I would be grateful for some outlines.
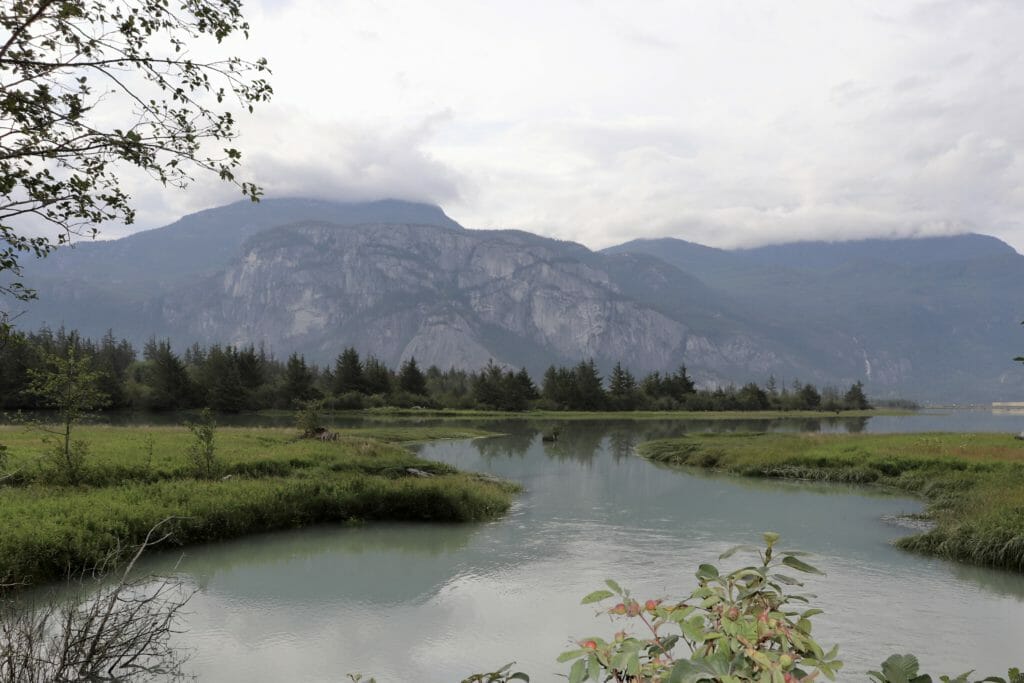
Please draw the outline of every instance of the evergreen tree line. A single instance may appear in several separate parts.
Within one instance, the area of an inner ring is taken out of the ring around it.
[[[571,366],[550,366],[539,388],[525,369],[515,371],[490,363],[480,371],[422,369],[413,357],[394,370],[372,355],[362,358],[355,348],[346,348],[328,368],[308,363],[302,355],[293,353],[281,362],[260,346],[193,345],[179,356],[168,341],[152,339],[145,344],[140,358],[132,344],[109,333],[95,341],[72,331],[43,329],[35,333],[10,332],[0,342],[0,410],[47,408],[43,399],[28,390],[33,371],[43,372],[53,358],[66,356],[72,349],[77,357],[86,358],[99,377],[97,389],[107,397],[106,408],[160,411],[207,407],[224,413],[273,408],[291,409],[304,402],[320,399],[327,408],[354,409],[383,406],[482,409],[520,411],[532,408],[554,410],[691,410],[696,411],[749,410],[835,410],[871,408],[859,381],[843,393],[832,387],[819,388],[796,381],[780,387],[773,377],[763,388],[754,383],[711,390],[698,390],[683,366],[673,373],[651,372],[639,380],[619,362],[605,379],[592,359]]]

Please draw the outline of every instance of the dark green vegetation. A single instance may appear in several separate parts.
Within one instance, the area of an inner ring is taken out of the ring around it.
[[[671,465],[710,468],[747,476],[791,478],[891,486],[923,497],[929,502],[928,515],[935,525],[932,530],[896,541],[901,548],[971,563],[1024,571],[1024,445],[1008,434],[927,434],[877,435],[761,434],[704,435],[647,442],[638,447],[641,455],[653,461]]]
[[[198,480],[189,450],[198,441],[185,427],[126,428],[78,426],[75,435],[90,444],[90,457],[84,465],[79,486],[64,486],[44,458],[39,433],[20,427],[0,427],[0,440],[8,446],[0,478],[0,583],[26,582],[32,584],[59,578],[103,562],[113,550],[138,544],[159,520],[175,517],[162,528],[173,532],[169,543],[188,544],[220,540],[260,531],[298,527],[321,522],[374,520],[471,521],[492,518],[507,510],[516,486],[454,471],[450,466],[419,459],[398,443],[441,438],[466,438],[485,434],[465,427],[396,427],[344,431],[335,441],[298,440],[293,429],[219,428],[214,436],[219,478]]]
[[[100,405],[114,409],[169,410],[208,407],[220,413],[273,408],[290,409],[303,402],[318,400],[328,409],[351,410],[383,407],[449,409],[584,411],[821,411],[866,410],[871,408],[859,381],[845,391],[797,382],[782,387],[771,377],[764,388],[754,384],[699,391],[683,366],[671,373],[652,372],[638,379],[619,362],[605,379],[591,359],[569,367],[550,366],[539,388],[526,370],[512,371],[490,362],[478,372],[430,367],[424,371],[413,357],[394,371],[373,355],[362,359],[354,348],[345,349],[330,367],[320,368],[294,353],[283,362],[256,347],[192,346],[179,356],[168,341],[151,340],[145,346],[140,360],[131,344],[108,333],[97,342],[72,332],[43,330],[35,333],[9,333],[0,347],[0,408],[28,410],[57,407],[52,396],[33,387],[34,378],[76,358],[82,372],[95,375],[94,387],[104,398]]]

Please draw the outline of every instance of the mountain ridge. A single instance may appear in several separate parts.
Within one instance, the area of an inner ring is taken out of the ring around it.
[[[111,328],[137,342],[152,335],[165,336],[182,346],[192,342],[263,343],[282,352],[298,351],[319,362],[327,362],[350,344],[394,364],[413,355],[426,364],[477,368],[490,360],[539,372],[547,365],[594,357],[605,370],[619,359],[637,371],[673,369],[683,362],[704,386],[776,379],[841,384],[864,381],[875,396],[906,396],[928,400],[990,400],[1018,396],[1024,386],[1010,359],[1016,355],[1021,310],[1012,293],[1024,291],[1024,258],[998,239],[981,235],[841,242],[808,242],[726,251],[676,239],[636,240],[598,251],[520,230],[466,230],[435,206],[406,202],[335,203],[320,200],[276,199],[254,204],[238,203],[188,215],[170,225],[112,241],[86,244],[29,273],[40,294],[20,325],[64,324],[94,335]]]

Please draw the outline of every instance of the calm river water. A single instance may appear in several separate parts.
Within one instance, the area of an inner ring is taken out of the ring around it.
[[[807,421],[761,423],[657,421],[565,422],[558,444],[541,443],[538,423],[481,421],[476,424],[508,435],[487,439],[435,443],[419,447],[422,456],[521,482],[525,488],[509,516],[480,525],[371,524],[361,527],[334,526],[263,535],[213,546],[187,549],[179,568],[197,587],[180,645],[192,651],[190,668],[202,681],[341,681],[349,671],[376,675],[379,681],[457,681],[471,672],[495,669],[513,659],[538,682],[568,671],[554,660],[575,638],[612,634],[618,627],[579,600],[611,577],[645,597],[682,596],[694,586],[693,571],[736,543],[758,543],[763,530],[780,531],[785,546],[815,552],[813,560],[828,576],[811,578],[807,588],[826,613],[817,618],[816,634],[824,644],[839,643],[846,666],[840,680],[866,680],[862,673],[892,652],[914,652],[933,673],[957,673],[974,667],[987,675],[1024,663],[1024,577],[905,554],[888,543],[908,531],[884,519],[922,510],[921,502],[868,488],[764,481],[662,469],[631,454],[639,441],[699,429],[809,429]],[[979,413],[946,413],[816,425],[830,431],[1022,430],[1024,417]],[[178,555],[151,558],[151,566],[179,560]]]

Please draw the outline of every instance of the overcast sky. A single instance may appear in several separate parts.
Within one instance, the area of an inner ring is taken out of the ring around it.
[[[241,49],[270,59],[276,99],[241,124],[245,175],[263,185],[269,197],[296,195],[343,199],[395,197],[435,202],[466,227],[517,227],[599,248],[637,237],[672,236],[724,247],[785,241],[975,231],[997,235],[1024,251],[1024,2],[971,0],[915,2],[786,1],[750,2],[498,1],[247,0],[253,36]],[[156,227],[187,212],[235,200],[231,188],[210,179],[181,194],[150,185],[136,189],[140,227]]]

